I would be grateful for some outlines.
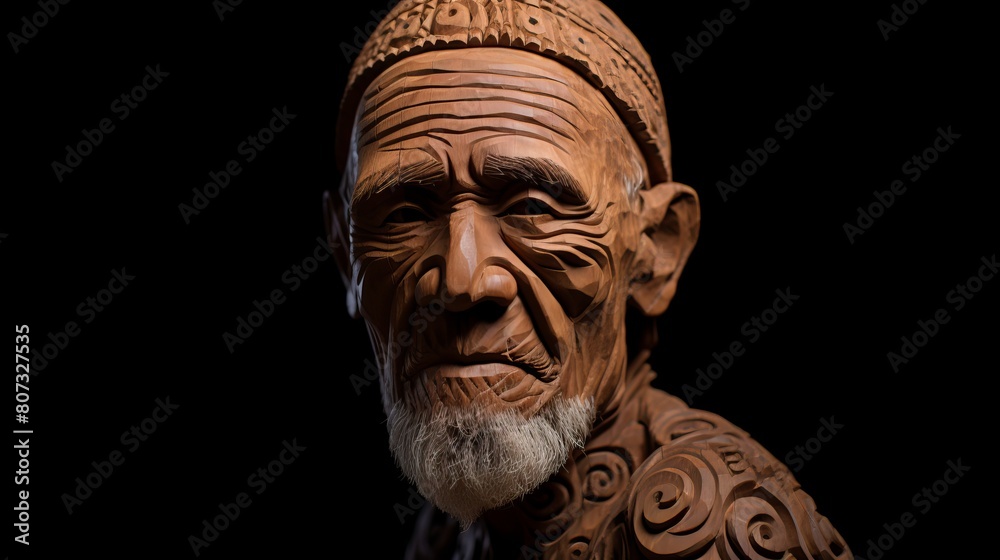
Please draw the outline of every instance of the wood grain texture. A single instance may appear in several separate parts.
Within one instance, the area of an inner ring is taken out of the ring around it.
[[[695,190],[670,180],[670,155],[662,93],[648,57],[633,35],[598,1],[404,0],[382,21],[353,66],[342,106],[337,144],[344,173],[339,193],[327,196],[327,224],[348,291],[348,308],[366,322],[378,364],[393,453],[405,474],[429,500],[408,552],[408,558],[613,558],[755,560],[846,560],[853,557],[842,538],[785,466],[748,435],[716,414],[693,409],[650,385],[655,376],[646,363],[657,334],[649,319],[666,312],[700,228],[700,206]],[[589,407],[576,447],[557,447],[580,426],[562,424],[556,411],[568,401]],[[525,456],[557,458],[532,476]],[[512,419],[508,432],[489,431],[499,418]]]
[[[353,114],[361,94],[375,76],[402,58],[422,52],[446,48],[497,47],[521,49],[552,58],[580,73],[613,104],[650,161],[654,181],[670,180],[670,143],[661,86],[648,55],[637,39],[613,12],[599,2],[558,0],[401,0],[372,34],[353,66],[341,107],[341,121],[338,127],[337,161],[342,167],[346,161]]]

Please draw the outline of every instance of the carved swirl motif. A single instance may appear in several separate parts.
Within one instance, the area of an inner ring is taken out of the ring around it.
[[[561,476],[555,476],[543,484],[534,492],[526,497],[520,504],[521,510],[532,520],[538,523],[550,523],[567,514],[574,495],[573,484]]]
[[[637,482],[630,496],[629,515],[638,547],[648,558],[683,558],[694,557],[706,549],[719,534],[723,522],[720,496],[728,494],[727,481],[720,481],[720,473],[729,473],[724,462],[716,455],[692,448],[678,448],[660,454],[659,460],[647,463],[648,469],[641,475],[637,473]]]
[[[612,498],[625,489],[629,481],[629,474],[630,470],[626,462],[619,454],[612,451],[591,452],[584,458],[578,462],[578,470],[583,473],[583,483],[582,492],[585,499],[592,502],[601,502]]]
[[[722,558],[753,560],[780,560],[797,542],[794,523],[784,505],[775,496],[763,491],[760,496],[753,495],[737,498],[730,506],[726,514],[726,552]],[[754,487],[751,482],[748,487]]]
[[[813,501],[798,488],[785,486],[777,476],[762,477],[741,459],[734,463],[734,456],[742,457],[745,451],[739,444],[714,441],[674,448],[662,448],[637,470],[629,497],[630,526],[638,550],[644,557],[654,559],[747,560],[830,560],[851,558],[845,543],[826,518],[816,513]]]
[[[717,415],[708,412],[695,409],[685,409],[681,410],[673,410],[657,416],[653,419],[649,428],[650,434],[658,446],[679,444],[686,446],[685,442],[695,439],[709,439],[722,434],[741,435],[733,426]]]
[[[569,544],[567,554],[569,558],[584,558],[586,555],[589,548],[589,541],[583,538],[579,538]]]

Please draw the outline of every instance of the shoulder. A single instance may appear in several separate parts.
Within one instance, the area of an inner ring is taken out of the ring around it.
[[[699,558],[711,548],[722,559],[751,558],[816,558],[844,560],[853,558],[844,540],[785,466],[745,432],[717,414],[688,407],[678,399],[651,388],[642,397],[642,420],[647,426],[652,452],[632,475],[627,502],[627,528],[639,553],[645,557]]]

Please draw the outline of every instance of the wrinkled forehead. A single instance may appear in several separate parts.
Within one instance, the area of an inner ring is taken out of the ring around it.
[[[519,141],[533,143],[532,149],[554,154],[567,154],[583,146],[593,147],[608,140],[635,146],[627,129],[603,94],[572,70],[557,62],[533,53],[512,49],[484,48],[433,51],[406,58],[380,74],[364,92],[356,117],[353,141],[358,157],[365,158],[420,146],[420,140],[435,138],[455,146],[454,136],[461,135],[457,144],[488,144],[494,147]]]

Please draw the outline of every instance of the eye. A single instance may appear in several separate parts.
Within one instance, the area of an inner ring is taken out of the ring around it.
[[[413,206],[402,206],[397,208],[387,215],[383,222],[383,225],[398,225],[418,223],[428,221],[430,218],[424,211],[417,207]]]
[[[513,203],[500,213],[500,217],[517,216],[556,215],[554,209],[541,199],[529,197],[525,197]]]

